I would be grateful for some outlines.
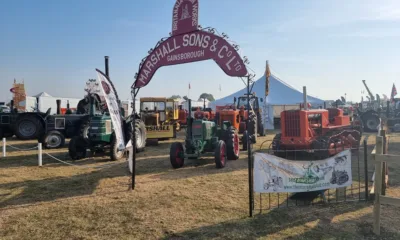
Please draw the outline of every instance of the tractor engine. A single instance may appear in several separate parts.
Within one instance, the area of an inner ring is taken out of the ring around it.
[[[198,153],[202,153],[206,151],[212,150],[214,147],[213,147],[217,141],[216,132],[216,127],[217,127],[215,123],[211,121],[197,120],[193,120],[192,127],[192,139],[191,143],[192,147],[193,150]]]

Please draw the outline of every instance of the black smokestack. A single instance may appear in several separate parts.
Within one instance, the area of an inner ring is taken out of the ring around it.
[[[60,115],[61,113],[61,100],[59,99],[56,100],[57,106],[57,115]]]
[[[105,56],[104,59],[105,57],[105,73],[108,78],[109,76],[109,56]]]

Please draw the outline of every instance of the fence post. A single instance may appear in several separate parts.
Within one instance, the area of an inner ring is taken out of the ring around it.
[[[42,143],[39,142],[38,145],[38,165],[41,166],[42,166]]]
[[[365,182],[365,198],[367,202],[368,200],[368,191],[369,191],[368,187],[369,183],[368,174],[368,155],[367,150],[368,152],[367,146],[367,142],[365,138],[363,142],[364,150],[364,166]]]
[[[2,149],[2,156],[5,157],[6,157],[6,138],[3,138],[2,141],[3,144]]]
[[[375,161],[375,157],[374,156],[375,168],[374,190],[375,196],[374,207],[373,212],[374,218],[373,231],[376,235],[380,236],[380,211],[381,213],[380,197],[382,190],[382,162],[379,162]],[[383,137],[381,136],[376,136],[376,150],[375,155],[379,155],[383,154]]]
[[[381,195],[386,195],[386,170],[387,164],[386,162],[382,162],[382,188]],[[382,154],[387,154],[386,150],[386,146],[387,142],[386,132],[385,130],[381,130],[381,135],[383,139]]]

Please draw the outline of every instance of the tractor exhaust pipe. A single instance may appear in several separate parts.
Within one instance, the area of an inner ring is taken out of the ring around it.
[[[303,86],[303,100],[304,104],[303,102],[304,106],[303,105],[304,109],[304,110],[308,110],[307,95],[306,86]]]
[[[56,100],[57,108],[57,115],[60,115],[61,113],[61,100],[59,99]]]
[[[36,97],[36,112],[40,112],[39,107],[39,97]]]
[[[13,113],[14,111],[14,100],[11,100],[10,103],[10,112]]]
[[[189,111],[188,109],[187,125],[187,134],[186,138],[187,140],[191,140],[192,138],[192,112],[191,99],[188,99],[188,105]]]
[[[105,74],[108,78],[109,76],[109,56],[105,56],[104,59],[105,57]]]

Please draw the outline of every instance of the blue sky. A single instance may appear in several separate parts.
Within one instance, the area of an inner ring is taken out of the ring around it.
[[[400,47],[400,1],[350,0],[304,0],[300,1],[240,0],[200,0],[199,24],[214,27],[219,31],[227,33],[229,37],[240,45],[242,54],[248,56],[251,68],[261,77],[264,71],[265,60],[269,60],[273,73],[297,89],[307,86],[309,94],[325,99],[337,99],[346,92],[349,100],[358,101],[364,88],[361,81],[365,78],[373,93],[390,95],[393,82],[400,87]],[[25,80],[28,96],[44,91],[54,96],[67,97],[82,97],[85,80],[96,77],[95,68],[104,69],[104,55],[110,55],[110,75],[122,99],[130,98],[130,87],[141,60],[160,38],[166,37],[171,30],[172,10],[175,0],[125,0],[111,1],[97,0],[43,1],[14,0],[0,2],[0,101],[11,98],[9,90],[14,79]],[[160,68],[150,84],[141,90],[139,96],[169,96],[173,94],[187,95],[189,81],[192,87],[189,95],[195,99],[203,92],[209,92],[218,98],[232,93],[244,87],[240,79],[227,77],[213,61],[203,62]]]

